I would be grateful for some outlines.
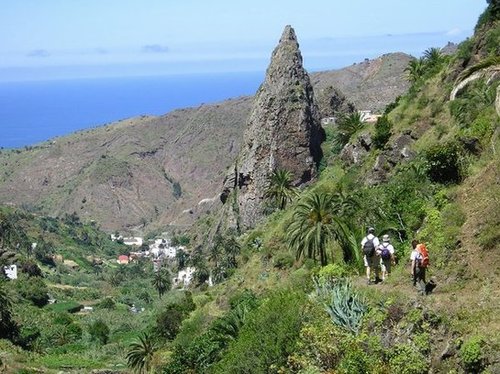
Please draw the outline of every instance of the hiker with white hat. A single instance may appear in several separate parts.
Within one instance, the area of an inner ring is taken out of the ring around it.
[[[391,269],[391,264],[395,264],[394,247],[390,244],[390,240],[389,235],[385,234],[382,238],[382,242],[379,247],[378,250],[380,254],[380,261],[382,276],[382,282],[386,279],[390,273]]]

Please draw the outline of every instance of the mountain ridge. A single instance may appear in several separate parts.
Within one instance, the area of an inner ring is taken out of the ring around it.
[[[227,170],[240,148],[245,124],[253,97],[241,97],[217,103],[175,110],[162,116],[142,116],[57,138],[23,150],[2,151],[0,155],[0,202],[21,205],[55,216],[76,213],[84,220],[96,220],[105,231],[142,229],[147,225],[152,229],[167,225],[175,220],[183,225],[191,223],[189,211],[198,206],[199,201],[214,198]],[[396,91],[391,85],[387,104],[406,89],[407,85],[403,65],[410,56],[395,54],[380,57],[385,64],[376,63],[386,75],[387,68],[393,65],[398,67],[393,71],[401,85]],[[340,72],[311,73],[311,82],[317,82],[319,78]],[[319,106],[322,115],[331,115],[328,108]],[[365,62],[355,69],[369,68],[373,64]],[[178,195],[181,191],[181,196],[172,196],[175,182]],[[359,99],[355,95],[347,98],[355,102]],[[403,58],[403,62],[396,64],[393,60],[393,56],[396,60]],[[96,188],[90,180],[99,182]],[[313,89],[318,92],[318,82]],[[372,81],[367,77],[365,85]],[[359,82],[353,81],[353,87]]]

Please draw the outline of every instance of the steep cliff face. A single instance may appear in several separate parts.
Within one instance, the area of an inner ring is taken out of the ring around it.
[[[252,110],[248,120],[240,153],[226,180],[221,198],[224,202],[233,190],[236,194],[232,209],[239,211],[239,226],[244,230],[253,227],[263,215],[264,196],[269,183],[270,176],[276,169],[285,169],[292,173],[294,185],[300,185],[308,182],[316,176],[316,168],[322,156],[320,145],[324,136],[320,123],[320,118],[309,77],[302,64],[302,58],[294,30],[290,26],[286,26],[278,45],[273,52],[270,64],[267,70],[265,80],[257,92]]]

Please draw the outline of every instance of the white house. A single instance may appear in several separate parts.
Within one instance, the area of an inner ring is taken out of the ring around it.
[[[196,268],[194,267],[188,267],[184,269],[179,271],[177,276],[174,280],[174,284],[177,285],[182,284],[184,288],[185,287],[189,286],[193,278],[194,272],[195,274]]]
[[[139,247],[142,246],[143,242],[143,238],[141,237],[125,237],[127,238],[123,238],[123,243],[126,245],[134,245]]]
[[[17,279],[17,265],[11,265],[7,266],[4,266],[4,270],[6,275],[9,279],[13,280]]]

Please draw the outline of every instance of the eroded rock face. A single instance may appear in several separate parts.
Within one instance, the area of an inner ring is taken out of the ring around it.
[[[377,157],[374,165],[371,171],[367,176],[366,181],[367,185],[376,185],[387,180],[391,172],[398,164],[412,160],[415,156],[415,153],[410,149],[415,140],[408,131],[398,136],[394,141],[389,143],[386,147]]]
[[[228,173],[221,198],[224,203],[233,190],[237,195],[236,200],[231,202],[239,213],[239,228],[243,230],[253,227],[263,217],[264,195],[269,185],[269,177],[276,169],[286,169],[292,173],[295,185],[306,184],[316,176],[317,166],[322,156],[320,145],[324,138],[324,133],[321,127],[319,112],[313,96],[313,90],[309,77],[302,64],[302,58],[294,29],[287,25],[278,44],[274,51],[264,81],[257,92],[251,113],[248,120],[241,151],[234,166]]]
[[[345,145],[340,154],[341,160],[348,165],[356,165],[362,162],[364,158],[369,152],[371,148],[372,144],[371,137],[369,133],[365,133],[360,135],[354,143],[349,143]]]
[[[327,86],[326,88],[320,89],[316,96],[321,117],[321,118],[336,117],[343,115],[348,115],[354,113],[356,109],[353,103],[349,101],[343,93],[339,89],[332,86]]]

